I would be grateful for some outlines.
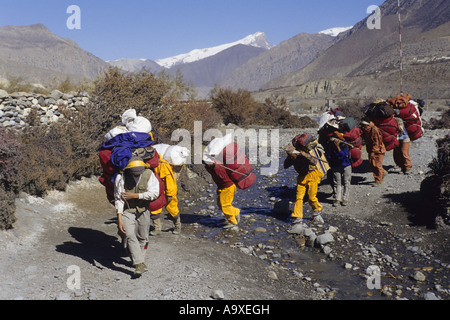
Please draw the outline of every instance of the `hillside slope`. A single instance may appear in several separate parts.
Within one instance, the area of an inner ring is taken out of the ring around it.
[[[28,26],[6,26],[0,28],[0,77],[8,78],[8,76],[21,77],[26,81],[40,83],[45,85],[57,81],[64,80],[68,77],[72,80],[93,79],[105,69],[109,66],[102,60],[90,53],[80,48],[74,41],[56,36],[42,24],[36,24]]]
[[[310,34],[302,33],[292,38],[281,43],[275,47],[251,59],[239,68],[231,72],[230,75],[221,81],[219,85],[235,89],[240,88],[253,91],[258,89],[264,84],[285,74],[297,71],[315,59],[334,43],[335,38],[331,36],[323,34]]]
[[[379,93],[379,89],[386,90],[386,96],[398,93],[400,89],[400,65],[399,42],[397,8],[397,0],[388,0],[380,7],[382,13],[380,30],[371,30],[367,28],[366,22],[367,18],[358,23],[354,28],[344,34],[341,40],[327,50],[319,57],[304,68],[296,72],[285,75],[264,85],[261,89],[273,93],[282,93],[290,97],[298,96],[300,91],[307,97],[321,98],[358,95],[364,97],[372,97]],[[402,24],[405,90],[409,92],[419,91],[421,95],[430,93],[435,98],[449,98],[449,92],[447,87],[449,66],[450,48],[450,2],[444,0],[416,1],[402,1]],[[364,91],[361,87],[361,83],[365,83]]]

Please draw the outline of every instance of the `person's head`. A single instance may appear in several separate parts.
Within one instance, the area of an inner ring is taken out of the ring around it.
[[[130,160],[127,166],[127,167],[123,170],[128,172],[132,175],[136,177],[140,176],[144,171],[147,168],[149,168],[149,165],[144,162],[142,158],[134,156],[130,159]]]

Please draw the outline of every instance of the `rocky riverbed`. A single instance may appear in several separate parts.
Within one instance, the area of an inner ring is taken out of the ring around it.
[[[239,191],[234,203],[242,209],[243,220],[239,229],[230,234],[217,228],[222,221],[214,206],[214,185],[205,190],[209,197],[201,200],[201,205],[196,207],[196,201],[186,200],[188,207],[195,208],[202,214],[191,227],[197,235],[234,248],[265,261],[271,265],[290,270],[296,282],[311,282],[323,299],[448,299],[450,292],[450,274],[449,227],[435,213],[428,210],[427,199],[422,198],[419,191],[420,185],[428,170],[427,166],[436,153],[435,139],[444,137],[448,130],[428,131],[422,139],[412,144],[411,153],[414,168],[410,174],[404,175],[395,168],[391,153],[387,154],[384,164],[389,173],[381,187],[372,187],[373,179],[366,160],[360,168],[354,170],[349,206],[333,207],[332,190],[325,178],[319,189],[319,199],[324,206],[323,215],[324,222],[319,224],[309,221],[303,226],[291,227],[289,216],[295,200],[295,173],[294,169],[284,170],[281,163],[277,175],[260,177],[253,190]],[[287,144],[297,131],[284,131],[280,137],[281,145]],[[368,267],[376,268],[380,274],[379,282],[375,284],[373,274]],[[311,211],[306,211],[305,218],[311,218]],[[371,283],[379,288],[375,290],[369,288]],[[284,156],[281,151],[280,158]]]
[[[215,204],[215,185],[208,183],[198,185],[196,194],[182,194],[180,201],[183,227],[182,234],[177,236],[170,233],[171,221],[164,220],[162,236],[151,237],[147,259],[150,270],[139,279],[132,279],[132,270],[128,258],[123,256],[116,233],[114,209],[105,199],[103,187],[94,178],[72,183],[65,192],[53,192],[43,199],[23,195],[17,202],[17,222],[14,230],[0,232],[0,270],[2,277],[0,284],[0,299],[21,299],[124,300],[137,299],[160,300],[308,300],[435,299],[448,300],[450,296],[450,270],[449,227],[427,210],[427,200],[420,197],[419,189],[429,163],[436,153],[435,141],[447,134],[449,130],[427,131],[424,137],[411,145],[411,155],[414,167],[409,176],[396,172],[390,152],[386,157],[384,165],[389,174],[381,187],[372,187],[372,175],[365,162],[353,175],[349,205],[345,207],[332,207],[331,186],[324,180],[319,189],[319,200],[324,206],[322,223],[312,223],[310,207],[305,203],[305,226],[293,229],[289,215],[293,207],[296,176],[294,169],[282,170],[284,154],[281,149],[299,130],[282,130],[280,134],[279,171],[271,176],[260,175],[261,166],[254,166],[259,179],[251,189],[238,191],[234,204],[242,210],[240,226],[235,230],[224,231],[221,227],[224,221]],[[81,279],[79,288],[69,287],[70,265],[79,267]],[[192,181],[198,181],[191,172]]]

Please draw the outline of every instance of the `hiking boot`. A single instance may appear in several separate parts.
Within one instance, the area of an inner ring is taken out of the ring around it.
[[[181,233],[181,220],[179,216],[178,217],[177,219],[174,219],[174,226],[175,226],[173,231],[174,232],[172,233],[177,235]]]
[[[152,236],[156,236],[161,234],[162,227],[161,223],[161,219],[159,218],[154,220],[153,219],[154,228],[155,229],[150,232],[151,237]]]
[[[411,169],[407,169],[403,171],[404,176],[405,175],[408,175],[411,171]]]
[[[238,216],[227,215],[225,216],[226,218],[227,225],[226,225],[222,228],[226,229],[230,229],[237,226],[239,224],[240,220],[240,214],[236,215]]]
[[[340,203],[340,201],[339,200],[335,200],[333,203],[333,207],[337,207]]]
[[[382,183],[380,182],[374,182],[373,185],[373,187],[376,187],[381,186]]]
[[[399,167],[395,167],[395,168],[390,170],[390,172],[399,174],[400,173],[405,171]]]
[[[297,218],[295,218],[292,222],[291,224],[293,225],[303,223],[303,219]]]
[[[223,229],[231,229],[236,228],[239,226],[236,224],[229,223],[227,224],[224,226],[223,225]]]
[[[324,221],[320,214],[319,213],[315,213],[313,216],[312,222],[316,224],[323,224],[324,222]]]
[[[347,206],[348,205],[348,201],[345,200],[341,202],[342,207],[343,206]]]
[[[139,263],[141,264],[137,264],[135,267],[134,275],[137,276],[139,276],[148,271],[148,269],[146,265],[143,263]]]

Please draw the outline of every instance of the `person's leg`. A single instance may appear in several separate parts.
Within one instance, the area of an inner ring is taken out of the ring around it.
[[[296,199],[294,207],[294,211],[292,215],[292,217],[299,220],[303,219],[303,200],[306,193],[306,178],[303,178],[303,180],[300,176],[297,181]]]
[[[332,169],[333,177],[333,182],[335,186],[335,197],[334,195],[335,204],[338,203],[340,203],[342,200],[342,172],[341,168],[334,168]]]
[[[402,169],[404,173],[406,173],[412,169],[412,163],[410,157],[410,147],[411,143],[408,141],[403,141],[401,145],[401,154],[404,162],[404,166]]]
[[[143,258],[139,241],[136,234],[137,225],[136,216],[134,213],[125,212],[122,216],[123,221],[126,234],[126,244],[131,256],[132,263],[134,266],[140,263],[144,263],[144,258]]]
[[[161,216],[163,210],[162,208],[155,211],[151,212],[151,221],[153,222],[153,226],[154,228],[150,233],[150,235],[155,236],[159,235],[162,231],[162,227]]]
[[[147,250],[147,247],[149,239],[149,231],[151,220],[150,216],[150,212],[148,210],[144,212],[137,216],[136,237],[139,242],[139,246],[141,250],[142,256],[142,263],[144,262],[145,258],[145,254]]]
[[[315,213],[320,213],[323,207],[319,202],[317,197],[318,187],[320,183],[322,176],[316,171],[314,171],[307,175],[309,176],[308,183],[308,201]]]
[[[349,199],[349,195],[351,186],[352,168],[351,166],[348,166],[343,169],[343,189],[342,204],[345,205],[346,205]]]
[[[240,209],[234,207],[232,204],[236,190],[237,190],[236,185],[233,184],[231,187],[223,189],[218,189],[217,193],[218,199],[218,206],[222,211],[226,218],[229,224],[236,225],[238,224],[238,216],[240,213]]]
[[[383,167],[384,154],[382,154],[372,153],[369,160],[369,163],[372,169],[374,178],[376,184],[381,184],[385,175],[387,174]]]

